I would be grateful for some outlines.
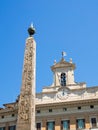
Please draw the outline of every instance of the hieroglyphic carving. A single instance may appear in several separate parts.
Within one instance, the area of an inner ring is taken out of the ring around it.
[[[34,59],[33,59],[34,57],[35,49],[32,43],[32,40],[28,40],[28,42],[26,44],[25,54],[24,61],[23,76],[22,81],[22,85],[20,97],[19,106],[19,118],[22,120],[27,120],[31,117],[28,116],[32,113],[29,112],[31,112],[30,110],[31,108],[33,113],[34,109],[32,106],[34,98],[34,96],[32,94],[32,81],[34,77],[33,78],[34,74],[34,69],[33,65]],[[32,100],[32,104],[31,102]]]
[[[28,120],[29,116],[28,111],[29,111],[30,103],[29,105],[29,101],[26,97],[25,101],[23,96],[23,99],[21,100],[20,107],[20,111],[19,115],[21,119]]]

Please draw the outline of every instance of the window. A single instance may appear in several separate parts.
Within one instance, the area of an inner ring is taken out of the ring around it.
[[[80,107],[79,105],[78,110],[81,110],[81,106]]]
[[[0,130],[5,130],[5,127],[0,127]]]
[[[76,121],[77,129],[84,129],[85,127],[85,119],[77,119]]]
[[[9,126],[9,130],[16,130],[16,126],[14,124],[13,126]]]
[[[63,108],[63,111],[67,111],[67,108]]]
[[[41,130],[41,123],[36,123],[36,130]]]
[[[91,118],[91,124],[92,128],[97,127],[97,124],[95,116],[94,118]]]
[[[47,122],[47,130],[55,130],[55,122],[53,121],[49,122]]]
[[[62,121],[61,122],[61,130],[66,130],[70,129],[70,121],[68,120],[64,120]]]
[[[40,112],[40,110],[37,110],[37,114],[41,113]]]
[[[94,107],[94,105],[90,105],[90,108],[93,109]]]
[[[52,109],[49,109],[49,112],[52,112]]]
[[[61,86],[66,86],[66,74],[65,73],[61,73]]]
[[[2,120],[4,117],[5,116],[1,116]]]
[[[16,115],[12,114],[12,118],[13,117]]]

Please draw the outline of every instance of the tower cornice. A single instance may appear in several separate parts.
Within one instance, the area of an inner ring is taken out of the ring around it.
[[[69,67],[74,70],[76,68],[75,64],[68,62],[67,62],[63,59],[61,59],[61,61],[52,66],[51,67],[52,71],[53,71],[58,68],[69,68]]]

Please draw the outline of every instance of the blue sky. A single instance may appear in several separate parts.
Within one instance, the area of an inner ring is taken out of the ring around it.
[[[36,71],[37,76],[36,91],[39,92],[41,91],[43,86],[51,85],[53,79],[53,75],[51,71],[50,66],[52,66],[55,59],[59,61],[61,57],[61,52],[64,51],[68,54],[65,58],[67,61],[72,58],[77,67],[75,71],[75,82],[86,82],[88,87],[94,86],[98,86],[98,0],[38,0],[40,1],[34,0],[18,0],[14,1],[10,0],[4,0],[0,2],[0,106],[5,103],[13,102],[19,94],[22,80],[22,72],[24,53],[25,45],[25,41],[28,36],[27,29],[32,21],[36,29],[36,33],[34,37],[36,41],[37,45],[37,73]]]

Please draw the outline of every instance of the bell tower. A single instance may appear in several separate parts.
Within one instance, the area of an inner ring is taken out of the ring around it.
[[[56,64],[56,60],[53,66],[51,68],[52,72],[53,70],[53,74],[54,78],[53,76],[54,82],[53,80],[54,84],[53,82],[54,86],[65,86],[75,84],[74,79],[74,74],[75,64],[72,63],[72,59],[71,58],[69,62],[67,62],[64,58],[65,54],[66,53],[62,52],[62,56],[61,60],[57,63]]]
[[[36,45],[35,41],[33,37],[33,35],[35,32],[35,30],[33,26],[30,26],[28,30],[29,36],[26,41],[26,45],[25,49],[24,60],[23,70],[22,79],[22,83],[20,95],[19,99],[18,108],[18,114],[17,121],[16,130],[35,130],[35,89],[36,71],[35,73],[36,67]]]

